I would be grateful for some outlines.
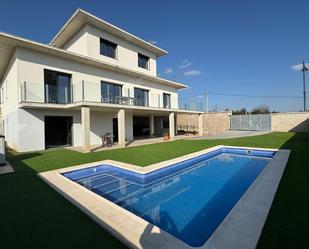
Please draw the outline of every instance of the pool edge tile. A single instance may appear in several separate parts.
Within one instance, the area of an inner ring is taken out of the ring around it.
[[[187,155],[176,158],[144,167],[140,167],[135,165],[110,160],[106,160],[49,171],[38,173],[39,177],[76,206],[84,212],[98,224],[108,231],[114,236],[131,248],[145,248],[141,243],[142,236],[145,238],[144,243],[149,248],[158,248],[162,249],[175,248],[195,248],[188,245],[171,235],[130,212],[122,208],[63,176],[62,173],[95,166],[102,164],[108,164],[142,174],[145,174],[191,158],[223,148],[234,148],[243,149],[276,151],[277,153],[270,162],[279,161],[285,166],[272,171],[278,175],[282,172],[277,184],[275,184],[274,193],[270,193],[268,198],[271,198],[270,206],[275,194],[284,169],[288,159],[288,155],[281,155],[281,151],[289,154],[289,151],[273,149],[269,149],[249,147],[242,147],[218,145],[214,147],[191,153]],[[231,213],[243,198],[246,199],[244,196],[250,195],[250,190],[253,184],[256,184],[258,178],[265,173],[266,168],[269,169],[269,163],[261,174],[252,184],[239,201],[233,208],[214,233],[203,246],[198,248],[209,249],[218,248],[222,249],[227,248],[232,249],[231,244],[227,243],[228,240],[221,244],[229,247],[215,247],[215,237],[222,237],[221,233],[216,231],[222,226],[224,221],[233,220],[230,216]],[[145,228],[151,227],[160,235],[156,236],[151,234],[144,234]],[[165,240],[158,243],[158,237]],[[266,213],[268,213],[270,205]],[[264,224],[266,217],[262,223]],[[112,217],[117,216],[117,218]]]

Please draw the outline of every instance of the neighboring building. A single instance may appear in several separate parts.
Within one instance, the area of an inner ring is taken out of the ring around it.
[[[91,145],[101,144],[101,135],[107,133],[112,133],[115,140],[121,145],[138,137],[161,135],[166,128],[172,138],[175,134],[175,113],[189,113],[178,109],[178,90],[187,87],[182,84],[157,77],[156,67],[157,59],[168,53],[161,49],[84,11],[79,9],[68,21],[51,42],[47,45],[0,32],[0,67],[2,127],[8,146],[18,151],[25,151],[42,150],[49,147],[60,146],[81,146],[85,151],[89,151]]]

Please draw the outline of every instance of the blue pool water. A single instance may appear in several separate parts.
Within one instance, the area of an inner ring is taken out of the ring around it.
[[[166,231],[191,246],[197,247],[203,245],[256,178],[274,155],[274,152],[258,150],[249,151],[244,149],[224,148],[157,170],[145,175],[122,169],[109,165],[101,165],[65,173],[64,176],[74,181],[135,214]]]

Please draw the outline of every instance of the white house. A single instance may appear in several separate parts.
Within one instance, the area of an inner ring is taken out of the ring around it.
[[[175,117],[177,113],[189,112],[178,109],[178,90],[186,87],[186,85],[158,77],[156,67],[157,59],[168,52],[82,10],[78,9],[48,45],[0,32],[0,70],[2,127],[8,146],[20,152],[38,150],[56,146],[82,146],[84,151],[89,151],[91,145],[100,144],[102,134],[111,133],[116,141],[121,145],[138,137],[160,135],[166,129],[172,138],[175,134]]]

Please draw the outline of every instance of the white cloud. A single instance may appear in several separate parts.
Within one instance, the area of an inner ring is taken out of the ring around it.
[[[187,70],[189,71],[185,71],[183,74],[186,76],[196,76],[201,74],[202,73],[198,70]]]
[[[291,66],[292,70],[299,71],[301,71],[303,68],[303,64],[296,64],[298,65],[293,65]],[[305,63],[305,67],[308,68],[309,68],[309,64]]]
[[[174,72],[172,68],[165,68],[164,73],[167,74],[173,74]]]
[[[182,61],[179,67],[182,68],[186,68],[190,66],[191,66],[191,62],[188,62],[190,61],[186,59]]]

